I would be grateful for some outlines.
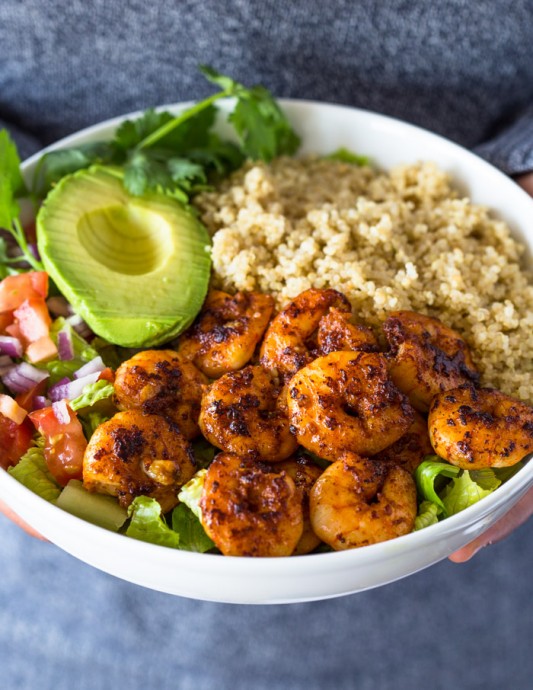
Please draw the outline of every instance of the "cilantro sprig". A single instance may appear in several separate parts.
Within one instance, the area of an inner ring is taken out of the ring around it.
[[[212,175],[225,175],[240,166],[245,158],[269,161],[276,156],[294,154],[301,142],[270,92],[262,86],[247,87],[207,66],[201,66],[200,70],[209,81],[219,87],[220,91],[197,103],[177,115],[164,111],[147,110],[140,118],[123,122],[111,141],[93,143],[46,153],[37,167],[33,187],[36,194],[42,196],[65,175],[95,164],[122,167],[125,188],[133,195],[140,196],[148,191],[156,190],[171,194],[185,202],[195,193],[206,188]],[[235,105],[228,119],[235,131],[240,145],[223,139],[212,130],[217,114],[216,101],[229,97],[235,98]]]
[[[0,228],[8,232],[18,245],[21,254],[15,255],[10,254],[8,244],[5,237],[0,237],[0,278],[26,270],[28,265],[35,270],[43,270],[43,265],[34,255],[29,247],[25,233],[19,219],[20,207],[18,200],[26,194],[26,188],[20,170],[20,159],[15,145],[6,130],[0,130]]]

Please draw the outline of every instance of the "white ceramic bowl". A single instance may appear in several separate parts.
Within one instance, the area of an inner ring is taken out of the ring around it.
[[[533,461],[481,502],[438,524],[387,542],[349,551],[279,559],[240,558],[183,552],[138,541],[101,529],[66,513],[33,494],[4,471],[0,470],[0,497],[27,522],[55,544],[81,560],[125,580],[168,593],[213,601],[239,603],[269,603],[294,602],[334,597],[383,585],[432,565],[478,536],[506,512],[533,484]],[[375,165],[385,168],[401,163],[430,159],[450,173],[461,190],[479,204],[489,206],[510,225],[515,236],[529,246],[529,262],[533,245],[533,201],[512,181],[481,159],[447,140],[411,125],[372,113],[339,106],[299,101],[282,101],[282,105],[303,139],[305,152],[328,153],[342,146],[370,157]],[[117,118],[82,131],[59,142],[53,148],[109,137],[122,118]],[[39,154],[24,163],[25,175],[30,176]],[[178,111],[183,105],[170,108]]]

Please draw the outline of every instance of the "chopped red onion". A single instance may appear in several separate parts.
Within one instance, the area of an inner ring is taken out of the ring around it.
[[[48,407],[52,404],[50,400],[44,396],[35,396],[33,399],[33,410],[44,409],[42,408]]]
[[[78,378],[73,381],[68,381],[67,383],[57,384],[48,390],[49,398],[54,402],[64,399],[72,400],[81,395],[85,386],[92,383],[95,383],[98,379],[100,373],[99,371],[87,375],[81,378]]]
[[[64,396],[55,397],[55,390],[62,388],[72,380],[67,377],[64,377],[51,386],[48,391],[51,400],[59,400]]]
[[[70,415],[69,410],[67,404],[65,400],[62,400],[52,403],[52,408],[56,418],[61,424],[66,424],[70,423]]]
[[[11,357],[22,357],[23,351],[23,347],[21,341],[17,338],[9,336],[0,336],[0,352]]]
[[[0,355],[0,376],[9,371],[14,365],[14,363],[10,357],[6,355]]]
[[[105,369],[105,365],[101,357],[97,356],[90,361],[79,369],[74,372],[74,378],[78,379],[93,373],[101,373]]]
[[[46,302],[49,310],[54,316],[59,316],[68,317],[72,315],[73,311],[71,306],[66,299],[62,296],[55,296],[48,298]]]
[[[81,337],[85,339],[89,338],[94,335],[93,333],[83,319],[78,314],[74,314],[65,320]]]
[[[58,332],[57,339],[58,353],[59,359],[63,361],[70,360],[74,359],[74,349],[72,340],[72,336],[70,326],[62,329]]]
[[[25,362],[12,366],[7,372],[1,376],[3,382],[13,393],[23,393],[28,391],[42,381],[49,377],[49,373],[33,366]]]

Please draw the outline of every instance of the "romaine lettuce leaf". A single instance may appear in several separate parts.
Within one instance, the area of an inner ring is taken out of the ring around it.
[[[128,509],[128,515],[131,519],[130,523],[126,531],[127,536],[140,540],[173,548],[179,548],[180,536],[167,525],[164,519],[161,515],[161,507],[157,500],[144,496],[137,496]]]
[[[494,491],[503,481],[497,470],[490,468],[467,471],[443,461],[437,456],[430,456],[417,468],[415,476],[419,495],[423,498],[416,520],[415,529],[432,524],[430,512],[438,519],[448,517],[463,510]],[[435,507],[430,508],[428,503]]]
[[[174,531],[179,534],[179,549],[203,553],[212,549],[216,548],[214,542],[207,535],[199,519],[184,503],[180,503],[173,511],[172,516],[172,526]]]
[[[201,510],[199,503],[202,493],[207,471],[205,468],[197,472],[185,485],[183,485],[178,495],[178,499],[190,509],[200,522],[202,518]]]
[[[36,446],[30,448],[21,458],[17,464],[13,467],[8,468],[8,471],[12,476],[29,489],[44,499],[51,502],[56,501],[61,492],[61,488],[57,483],[48,469],[44,455],[44,439],[40,438],[37,442]]]
[[[111,398],[114,393],[114,385],[105,380],[99,380],[94,383],[86,385],[83,389],[82,394],[70,402],[69,404],[72,409],[76,411],[81,409],[91,407],[97,402]]]
[[[460,468],[454,466],[441,460],[438,456],[427,456],[428,459],[423,461],[418,467],[415,474],[416,483],[420,495],[426,500],[436,504],[446,515],[446,508],[435,488],[435,482],[438,477],[454,478],[461,472]]]
[[[414,530],[417,531],[438,522],[438,516],[441,511],[440,507],[436,504],[430,501],[424,501],[420,504],[417,516],[415,519],[415,525]]]
[[[441,493],[442,501],[444,505],[446,514],[449,516],[457,513],[472,505],[491,493],[502,483],[495,476],[491,488],[484,488],[473,479],[469,471],[464,470],[459,476],[455,478],[445,487]]]

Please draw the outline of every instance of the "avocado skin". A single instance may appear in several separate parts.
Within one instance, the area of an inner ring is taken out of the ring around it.
[[[96,334],[114,344],[129,347],[153,347],[170,341],[190,325],[202,306],[209,284],[211,262],[209,250],[210,238],[207,231],[191,210],[167,195],[153,192],[142,197],[131,197],[123,187],[121,176],[118,170],[96,166],[67,176],[49,193],[38,214],[36,222],[38,247],[45,269],[74,309]]]

